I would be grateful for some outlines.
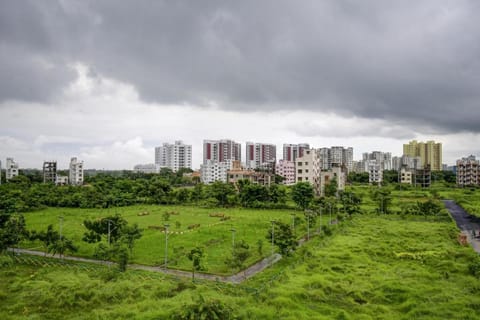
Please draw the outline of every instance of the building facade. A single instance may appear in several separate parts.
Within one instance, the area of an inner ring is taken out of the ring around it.
[[[296,183],[301,182],[309,182],[314,188],[315,192],[317,195],[320,193],[319,186],[319,180],[320,171],[319,160],[318,155],[315,149],[305,149],[302,157],[297,157],[295,163],[295,175]]]
[[[43,166],[43,182],[46,183],[56,183],[57,169],[57,162],[55,161],[44,161]]]
[[[159,173],[159,166],[158,166],[154,164],[138,164],[134,166],[133,171],[135,173],[139,173],[152,174]]]
[[[75,185],[82,185],[84,181],[84,168],[83,161],[78,161],[76,157],[72,157],[70,162],[69,169],[69,180],[70,184]]]
[[[347,176],[347,171],[345,166],[334,166],[327,171],[321,171],[319,178],[319,188],[318,186],[320,196],[325,196],[325,187],[331,183],[337,183],[337,191],[341,191],[345,189],[346,182]]]
[[[181,140],[177,140],[174,144],[164,143],[159,147],[155,147],[155,165],[161,168],[168,168],[175,172],[182,168],[192,168],[192,146],[184,144]]]
[[[15,162],[13,158],[7,158],[6,161],[6,169],[5,167],[6,173],[6,181],[8,181],[17,176],[18,176],[19,172],[19,168],[18,163]]]
[[[283,160],[295,162],[298,157],[302,157],[304,155],[304,151],[310,149],[309,144],[303,143],[299,144],[283,144]]]
[[[435,141],[420,142],[413,140],[406,144],[403,145],[403,154],[412,157],[420,157],[421,161],[420,167],[424,167],[428,165],[432,171],[440,171],[443,169],[442,158],[442,143],[435,143]]]
[[[260,143],[246,142],[246,168],[249,169],[265,168],[275,164],[276,160],[276,146],[273,144]]]
[[[203,140],[203,164],[207,164],[208,161],[221,162],[232,161],[236,160],[241,161],[241,144],[232,140],[224,139],[222,140]]]
[[[200,181],[205,184],[210,184],[216,181],[227,182],[227,176],[228,170],[232,169],[232,161],[220,162],[208,160],[207,163],[201,165],[200,170]]]
[[[295,164],[293,161],[279,160],[278,165],[277,163],[275,173],[280,176],[284,178],[282,184],[287,185],[291,185],[295,184]]]
[[[461,187],[468,186],[476,186],[480,185],[480,169],[479,171],[480,161],[476,160],[475,156],[471,155],[469,157],[463,158],[456,161],[457,172],[456,179],[457,185]]]
[[[383,172],[382,165],[373,160],[371,160],[368,165],[369,181],[370,184],[381,184],[383,180]]]

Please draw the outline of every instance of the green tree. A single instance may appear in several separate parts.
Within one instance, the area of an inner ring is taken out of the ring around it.
[[[336,177],[331,180],[325,186],[324,192],[326,197],[331,197],[336,196],[337,192],[338,184],[337,179]]]
[[[175,320],[215,320],[219,319],[226,320],[235,319],[232,309],[219,300],[213,299],[206,300],[201,294],[193,304],[189,305],[183,305],[180,312],[171,315],[170,319]]]
[[[20,241],[28,236],[24,217],[20,214],[0,214],[0,253],[5,252],[8,248],[12,247],[16,247]]]
[[[273,240],[274,244],[278,247],[282,255],[288,255],[298,247],[298,243],[295,238],[293,231],[290,225],[282,222],[278,221],[274,223],[274,231],[273,229],[274,234]],[[268,240],[272,240],[272,230],[270,227],[268,233],[266,237]]]
[[[217,205],[220,206],[224,207],[230,205],[233,198],[229,196],[235,196],[235,190],[233,185],[229,183],[225,183],[220,181],[215,181],[215,182],[208,186],[208,188],[207,192],[209,197],[213,198],[217,201]]]
[[[36,231],[31,232],[30,237],[31,240],[39,240],[43,244],[45,256],[49,250],[49,247],[56,241],[60,238],[60,236],[58,232],[53,229],[53,225],[51,224],[47,226],[47,230],[46,231],[34,232]]]
[[[239,240],[241,241],[236,242],[233,249],[232,255],[233,256],[226,258],[225,263],[231,268],[240,270],[245,268],[245,263],[247,259],[251,256],[250,248],[248,244],[243,240]]]
[[[73,253],[78,251],[78,248],[74,245],[73,241],[64,237],[55,239],[48,247],[48,251],[52,253],[53,257],[57,252],[61,258],[64,256],[66,252],[70,252]]]
[[[192,263],[192,278],[194,281],[195,277],[195,271],[205,270],[205,266],[203,264],[203,260],[205,256],[204,249],[201,247],[196,246],[198,247],[193,248],[187,255],[187,257]]]
[[[311,184],[307,182],[300,182],[292,186],[292,199],[302,210],[306,210],[308,208],[314,197],[314,192],[313,188]]]
[[[383,188],[377,188],[372,194],[372,198],[377,204],[378,205],[377,212],[380,213],[388,214],[390,211],[390,205],[392,201],[391,192],[389,189]]]

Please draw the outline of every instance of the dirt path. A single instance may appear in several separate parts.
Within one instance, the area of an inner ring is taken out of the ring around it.
[[[252,277],[263,270],[277,262],[281,259],[281,255],[277,253],[272,256],[266,258],[254,264],[248,268],[230,276],[224,276],[195,272],[195,278],[222,282],[239,284],[245,280]],[[162,273],[182,277],[192,277],[192,272],[173,269],[166,269],[162,267],[157,267],[135,264],[129,264],[128,267],[132,269],[143,270]],[[65,256],[61,258],[58,256],[53,256],[47,253],[46,257],[50,258],[67,260],[70,261],[83,262],[104,265],[111,265],[116,264],[113,262],[70,256]],[[45,256],[45,252],[23,249],[15,249],[15,252],[25,254],[40,256]]]
[[[452,217],[456,222],[457,225],[464,235],[465,234],[467,237],[468,241],[476,252],[480,254],[480,219],[477,217],[471,215],[458,205],[452,200],[443,200],[445,206],[449,211]]]

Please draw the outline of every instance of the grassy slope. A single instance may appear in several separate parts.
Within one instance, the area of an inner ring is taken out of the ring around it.
[[[459,246],[455,239],[457,232],[452,222],[413,221],[367,215],[356,217],[335,231],[331,238],[314,240],[292,258],[286,259],[277,265],[235,289],[208,283],[192,287],[188,281],[165,278],[159,275],[130,271],[114,281],[104,281],[102,273],[73,271],[67,269],[20,266],[0,269],[0,319],[52,319],[56,318],[87,319],[93,318],[106,319],[162,319],[199,294],[220,299],[234,308],[237,315],[253,319],[476,319],[480,306],[480,281],[467,273],[468,264],[476,255],[471,248]],[[245,287],[260,288],[259,297],[246,293]]]

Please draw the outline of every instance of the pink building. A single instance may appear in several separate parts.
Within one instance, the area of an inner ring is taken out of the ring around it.
[[[283,177],[284,179],[283,184],[288,185],[292,185],[296,183],[295,180],[295,164],[293,161],[279,160],[278,164],[276,166],[276,174]]]

